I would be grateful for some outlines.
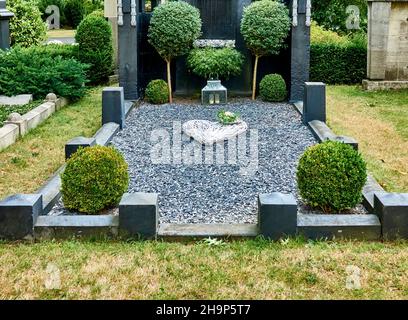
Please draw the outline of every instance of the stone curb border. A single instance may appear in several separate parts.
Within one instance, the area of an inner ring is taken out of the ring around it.
[[[298,213],[296,200],[293,195],[280,193],[262,194],[258,195],[258,224],[158,224],[158,195],[145,193],[124,194],[119,205],[119,215],[75,216],[48,216],[44,215],[60,197],[60,183],[59,175],[64,169],[64,165],[35,195],[14,195],[0,202],[0,237],[10,239],[39,239],[83,237],[118,237],[122,239],[145,239],[188,240],[212,237],[232,239],[237,238],[250,238],[261,236],[271,240],[276,240],[291,236],[300,235],[307,239],[320,240],[342,239],[371,240],[408,238],[408,194],[386,193],[370,175],[363,192],[364,199],[363,203],[371,213],[366,215],[306,215]],[[108,122],[97,132],[91,142],[106,145],[120,129],[120,123]],[[312,120],[307,122],[320,141],[336,137],[322,120]],[[114,107],[128,114],[132,105],[123,107],[123,99],[111,98]],[[106,110],[116,117],[115,121],[120,122],[124,127],[123,118],[113,114],[106,103]],[[122,89],[113,90],[109,88],[108,95],[122,95]],[[84,140],[78,139],[78,147]],[[311,102],[314,96],[309,96]]]
[[[74,235],[79,235],[83,236],[90,235],[94,236],[99,234],[116,236],[115,229],[118,219],[104,215],[94,216],[66,216],[62,217],[52,216],[46,216],[61,196],[60,190],[61,186],[60,174],[65,170],[65,163],[56,172],[35,194],[18,194],[8,197],[0,202],[0,238],[15,240],[23,239],[28,240],[37,237],[41,239],[55,235],[65,234],[68,238]],[[91,139],[94,144],[104,145],[108,145],[113,137],[120,131],[120,124],[113,122],[107,122],[99,129]],[[133,101],[125,101],[119,100],[121,113],[123,113],[122,119],[129,114],[134,105]],[[109,88],[110,92],[114,92],[123,98],[123,88]],[[118,100],[113,104],[105,104],[109,111],[116,108]],[[74,139],[74,141],[81,141],[82,136]],[[71,144],[70,153],[76,145]]]
[[[381,238],[386,239],[408,238],[408,194],[387,193],[370,174],[368,176],[367,181],[363,189],[363,199],[362,203],[370,214],[366,215],[297,215],[298,233],[310,239],[329,239],[339,237],[349,237],[354,239],[377,240]],[[325,123],[326,113],[325,84],[321,83],[310,83],[305,83],[305,96],[304,101],[299,101],[292,104],[302,117],[303,121],[309,128],[318,141],[322,142],[327,140],[338,141],[351,145],[354,149],[358,150],[358,142],[351,137],[335,135]]]
[[[58,98],[53,94],[48,94],[45,101],[41,104],[35,108],[23,115],[22,115],[20,119],[11,121],[5,121],[4,126],[0,128],[0,152],[16,142],[19,138],[23,136],[43,122],[55,112],[68,104],[69,102],[65,97]]]

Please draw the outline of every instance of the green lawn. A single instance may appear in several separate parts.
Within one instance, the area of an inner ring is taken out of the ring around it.
[[[317,243],[294,240],[277,243],[260,240],[248,241],[227,243],[218,247],[202,243],[122,242],[46,242],[31,244],[0,244],[0,299],[175,299],[408,299],[408,243],[361,243],[357,242]],[[350,267],[360,269],[360,287],[352,289],[345,287]],[[57,287],[45,287],[50,278]],[[48,273],[51,268],[60,272]]]
[[[328,124],[337,134],[350,135],[358,140],[360,149],[368,165],[368,169],[386,190],[393,192],[408,192],[408,90],[402,91],[380,92],[364,92],[360,86],[328,86],[327,91]]]
[[[10,147],[0,152],[0,199],[12,194],[19,193],[26,193],[35,192],[64,162],[64,149],[65,143],[74,137],[79,136],[91,137],[101,125],[101,98],[102,86],[91,90],[88,95],[79,101],[71,104],[63,108],[54,114],[44,122]]]

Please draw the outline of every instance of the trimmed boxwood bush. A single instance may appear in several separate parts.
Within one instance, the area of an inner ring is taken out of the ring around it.
[[[128,166],[122,155],[113,147],[97,146],[81,148],[68,159],[65,171],[61,174],[62,186],[61,190],[63,202],[65,207],[71,210],[77,210],[83,213],[94,214],[106,208],[114,206],[118,204],[123,194],[127,190],[129,181]]]
[[[70,58],[66,59],[57,54],[53,56],[44,48],[22,48],[16,47],[8,51],[4,51],[0,50],[0,94],[11,96],[19,94],[32,93],[35,99],[44,99],[47,94],[51,92],[64,97],[74,100],[78,99],[84,96],[87,88],[83,85],[86,83],[86,72],[88,65],[81,63],[74,59]]]
[[[273,102],[279,102],[284,101],[287,95],[287,91],[286,84],[282,76],[278,74],[268,74],[261,80],[260,85],[260,95],[263,100]]]
[[[362,190],[365,184],[367,178],[366,165],[360,154],[350,146],[341,142],[335,141],[327,141],[322,143],[308,148],[302,156],[299,161],[296,174],[299,191],[302,198],[308,205],[319,208],[325,212],[340,212],[354,207],[362,200]]]
[[[240,75],[243,62],[243,55],[238,51],[232,48],[197,48],[190,51],[187,61],[187,63],[192,72],[207,79],[229,78],[231,76]]]
[[[46,37],[46,29],[47,31],[46,23],[41,20],[41,13],[36,4],[36,3],[30,0],[7,0],[7,8],[14,13],[14,17],[11,18],[10,23],[10,30],[11,44],[12,46],[19,45],[25,47],[40,44]]]
[[[149,102],[155,104],[163,104],[168,102],[169,100],[169,94],[167,84],[164,80],[159,79],[157,80],[152,80],[147,86],[145,92],[145,99]]]
[[[75,38],[79,48],[79,59],[80,61],[91,65],[88,74],[88,78],[91,83],[98,83],[105,82],[112,71],[113,65],[113,56],[112,33],[110,24],[102,17],[96,14],[90,14],[79,24]]]
[[[357,43],[351,43],[346,45],[331,43],[315,43],[311,45],[311,50],[310,73],[311,81],[322,81],[328,84],[352,84],[361,83],[364,78],[366,78],[367,58],[367,47]]]

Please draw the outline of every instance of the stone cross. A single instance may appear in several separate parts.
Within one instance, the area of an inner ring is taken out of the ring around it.
[[[9,25],[9,21],[14,15],[13,13],[6,9],[6,0],[0,0],[0,49],[6,50],[5,49],[10,49],[10,38]]]

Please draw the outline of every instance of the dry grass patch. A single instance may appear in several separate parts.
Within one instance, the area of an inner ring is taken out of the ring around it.
[[[283,243],[274,243],[261,240],[235,242],[215,247],[200,243],[183,244],[154,242],[123,243],[107,242],[48,242],[32,244],[0,244],[0,299],[31,298],[52,299],[255,299],[404,299],[408,297],[408,248],[406,243],[372,243],[346,242],[330,243],[306,242],[296,239]],[[46,289],[45,285],[48,275],[45,271],[50,262],[60,269],[61,288],[57,290]],[[346,289],[347,268],[350,264],[361,270],[361,289]]]
[[[397,192],[408,192],[408,91],[370,93],[362,91],[359,87],[343,86],[329,86],[327,94],[328,118],[329,125],[337,134],[348,135],[358,139],[360,150],[368,164],[369,170],[386,190]]]
[[[28,193],[35,192],[64,162],[64,147],[66,142],[76,136],[84,136],[88,137],[93,135],[101,125],[101,95],[102,87],[98,87],[90,91],[89,95],[77,102],[69,105],[60,110],[54,114],[44,122],[10,147],[0,152],[0,199],[12,194],[19,193]]]

